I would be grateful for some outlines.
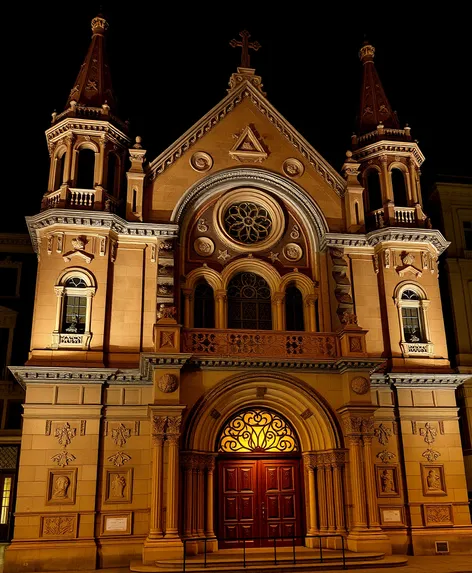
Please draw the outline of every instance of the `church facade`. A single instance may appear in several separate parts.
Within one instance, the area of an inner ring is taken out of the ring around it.
[[[455,391],[469,376],[455,372],[449,364],[438,280],[438,258],[449,244],[423,213],[419,169],[424,158],[408,127],[400,127],[374,67],[374,48],[366,43],[360,50],[363,74],[360,122],[340,174],[272,107],[249,60],[249,49],[259,47],[241,32],[242,64],[231,77],[227,96],[156,159],[147,158],[141,139],[130,140],[127,125],[118,118],[105,49],[106,21],[100,16],[92,20],[92,42],[63,112],[54,115],[46,136],[50,154],[50,177],[39,213],[26,220],[39,261],[30,355],[26,365],[10,367],[26,394],[13,541],[6,553],[6,571],[89,569],[154,563],[182,557],[184,540],[188,554],[269,545],[288,542],[311,547],[338,548],[343,537],[350,552],[435,554],[439,543],[450,552],[470,552],[472,535]]]

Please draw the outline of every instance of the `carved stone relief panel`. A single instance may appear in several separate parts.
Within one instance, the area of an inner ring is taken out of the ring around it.
[[[400,490],[398,470],[398,466],[393,464],[375,465],[376,472],[377,490],[378,497],[396,497],[400,496]]]
[[[48,473],[46,497],[46,505],[52,505],[56,504],[60,505],[75,504],[76,496],[77,474],[77,468],[56,468],[52,469],[48,469]]]
[[[104,503],[108,504],[123,503],[130,503],[132,500],[133,472],[133,468],[129,467],[125,469],[105,469],[104,484],[105,484],[104,493]]]
[[[446,483],[443,464],[427,463],[429,464],[421,463],[421,475],[422,479],[423,495],[428,496],[440,496],[447,495]]]
[[[40,526],[39,537],[44,538],[58,539],[77,538],[78,514],[50,514],[40,516]]]

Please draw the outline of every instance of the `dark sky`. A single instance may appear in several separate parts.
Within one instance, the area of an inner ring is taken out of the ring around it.
[[[189,9],[185,3],[111,2],[102,6],[109,23],[108,46],[115,91],[120,101],[121,119],[130,119],[132,135],[142,135],[150,161],[225,96],[228,79],[239,63],[240,51],[230,47],[228,42],[246,27],[263,46],[250,61],[262,77],[268,99],[338,171],[341,167],[355,125],[362,68],[357,54],[365,36],[376,48],[376,65],[385,89],[402,125],[408,122],[426,158],[423,170],[423,189],[428,188],[439,174],[472,176],[472,100],[470,84],[472,54],[468,15],[450,7],[436,13],[429,3],[422,14],[406,3],[379,11],[379,3],[214,3],[196,3]],[[47,182],[49,161],[44,133],[53,110],[62,111],[88,47],[91,35],[90,21],[100,10],[99,2],[70,3],[55,1],[26,6],[18,1],[10,10],[10,32],[3,37],[4,91],[3,112],[8,124],[14,118],[6,146],[5,164],[10,170],[12,188],[2,190],[5,198],[0,230],[22,230],[23,215],[37,213]],[[375,15],[368,14],[369,8],[375,7]]]

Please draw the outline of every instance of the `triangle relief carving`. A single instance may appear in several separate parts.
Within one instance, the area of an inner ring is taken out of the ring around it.
[[[232,158],[242,162],[261,162],[269,156],[263,145],[251,127],[249,125],[238,135],[234,135],[237,139],[229,153]]]

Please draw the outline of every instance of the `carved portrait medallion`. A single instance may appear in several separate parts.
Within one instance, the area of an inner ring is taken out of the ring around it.
[[[351,380],[351,387],[353,391],[357,394],[361,395],[365,394],[369,391],[370,387],[370,383],[369,382],[366,378],[362,377],[357,377]]]
[[[290,158],[285,160],[282,166],[283,172],[288,176],[292,178],[298,177],[302,175],[304,171],[304,167],[302,163],[298,160],[294,158]]]
[[[158,386],[161,391],[165,393],[171,393],[178,389],[178,380],[176,376],[172,374],[165,374],[159,378],[158,382]]]
[[[204,172],[208,171],[212,168],[213,164],[213,158],[207,153],[201,151],[197,151],[191,156],[190,160],[190,164],[192,168],[196,171],[200,172]]]

